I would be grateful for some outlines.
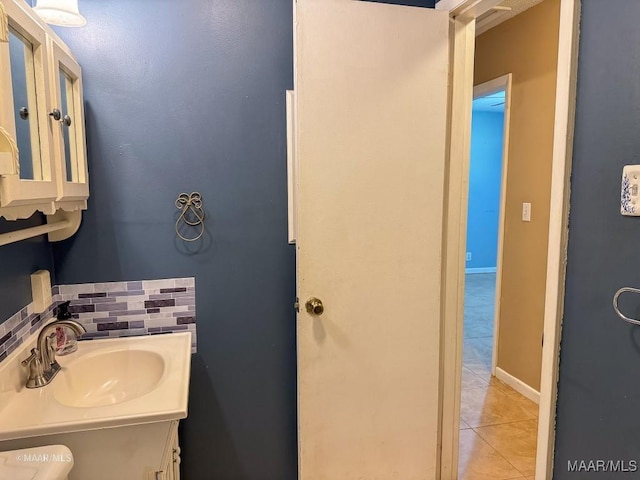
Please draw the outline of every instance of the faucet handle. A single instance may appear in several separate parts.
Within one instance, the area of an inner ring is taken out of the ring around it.
[[[38,358],[39,354],[39,350],[36,348],[32,348],[31,351],[31,355],[20,363],[24,366],[28,366],[32,363],[31,362]]]
[[[20,363],[28,367],[28,377],[26,385],[27,388],[35,388],[43,386],[48,383],[44,375],[44,371],[40,357],[40,353],[37,348],[33,348],[29,357]]]

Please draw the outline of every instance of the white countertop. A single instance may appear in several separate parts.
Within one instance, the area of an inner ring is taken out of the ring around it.
[[[172,420],[186,418],[187,410],[191,349],[191,332],[181,332],[168,334],[120,338],[111,338],[78,342],[78,351],[69,355],[57,358],[63,370],[45,387],[30,389],[24,387],[26,377],[25,368],[18,363],[28,356],[34,340],[20,347],[0,365],[0,441],[36,436]],[[91,407],[72,407],[64,405],[54,398],[54,390],[56,383],[65,372],[65,366],[84,355],[95,354],[98,350],[108,352],[122,349],[147,350],[161,355],[165,362],[165,369],[157,385],[152,391],[136,398],[112,405]]]

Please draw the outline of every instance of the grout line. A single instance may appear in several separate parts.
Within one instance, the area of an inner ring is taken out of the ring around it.
[[[474,433],[491,448],[504,460],[516,470],[522,477],[511,477],[515,479],[520,478],[526,478],[524,473],[521,471],[500,452],[497,448],[492,445],[473,428]]]
[[[460,419],[463,420],[468,427],[460,430],[472,430],[477,437],[494,451],[521,476],[505,478],[500,480],[523,480],[528,477],[523,473],[512,463],[496,448],[492,445],[480,434],[478,430],[488,427],[493,427],[533,421],[538,421],[538,416],[532,414],[529,410],[523,409],[524,413],[532,417],[520,420],[497,423],[479,426],[471,426],[460,414]],[[514,398],[520,397],[518,400],[527,398],[496,378],[500,384],[492,384],[493,375],[487,380],[471,368],[463,362],[463,368],[467,368],[468,372],[481,381],[486,382],[485,385],[462,389],[465,391],[478,390],[487,390],[491,389],[500,392],[506,396]],[[468,337],[464,336],[464,332],[470,330],[474,324],[484,324],[485,322],[475,320],[471,321],[468,320],[471,315],[465,315],[463,329],[463,352],[465,347],[465,343],[478,343],[483,339],[493,339],[493,334],[482,336],[472,336]],[[487,302],[487,307],[493,307],[493,300],[495,296],[495,282],[490,282],[492,291],[491,300]],[[489,359],[487,370],[491,371],[491,359]],[[509,387],[512,392],[508,392],[504,391],[503,386]],[[473,294],[472,290],[467,288],[466,294]],[[487,323],[493,326],[493,316]],[[496,274],[477,274],[489,276]],[[473,456],[468,460],[473,462]],[[465,305],[467,299],[465,294]],[[484,287],[477,289],[484,290]],[[515,393],[517,397],[512,394]]]

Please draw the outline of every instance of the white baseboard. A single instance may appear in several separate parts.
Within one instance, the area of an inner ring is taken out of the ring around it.
[[[495,372],[495,376],[500,380],[512,388],[516,391],[537,404],[539,404],[540,400],[540,393],[531,387],[515,377],[498,367],[496,367]]]
[[[465,271],[466,274],[471,274],[490,273],[496,273],[497,270],[496,267],[479,267],[477,268],[466,268]]]

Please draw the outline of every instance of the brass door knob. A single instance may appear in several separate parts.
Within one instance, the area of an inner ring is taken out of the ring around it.
[[[322,301],[314,297],[312,297],[305,303],[306,311],[312,315],[321,315],[324,311],[324,307]]]

